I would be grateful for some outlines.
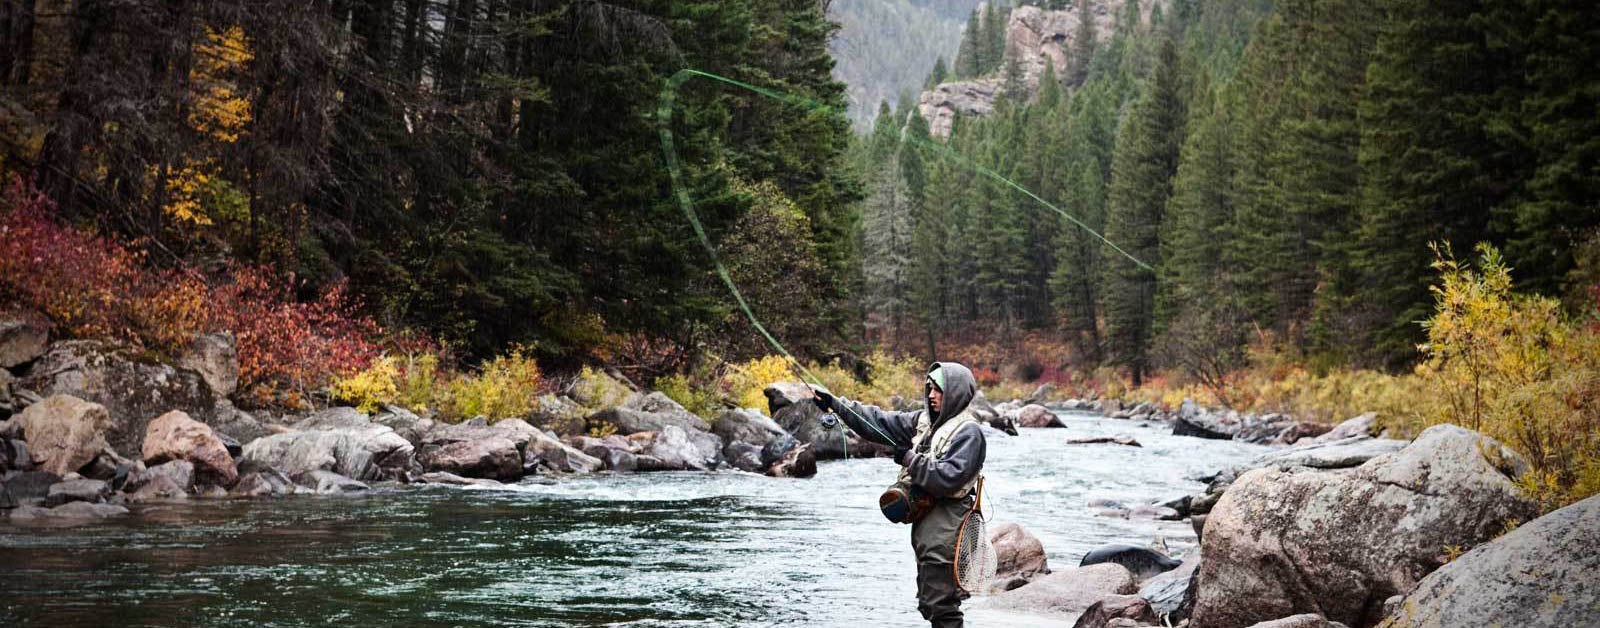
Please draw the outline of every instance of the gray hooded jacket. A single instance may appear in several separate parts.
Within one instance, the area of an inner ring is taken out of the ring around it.
[[[942,456],[934,457],[928,450],[933,434],[947,421],[964,412],[976,394],[975,380],[969,369],[957,363],[933,363],[930,371],[942,371],[944,400],[938,417],[932,417],[930,435],[910,457],[905,469],[913,482],[936,498],[934,511],[927,517],[913,525],[912,542],[920,563],[948,563],[952,560],[955,532],[961,517],[971,505],[972,496],[958,493],[981,472],[986,456],[986,442],[981,428],[976,422],[962,427],[952,436]],[[892,447],[905,447],[911,444],[916,433],[917,422],[924,410],[905,412],[891,411],[837,397],[836,402],[843,407],[838,414],[847,425],[863,438]]]

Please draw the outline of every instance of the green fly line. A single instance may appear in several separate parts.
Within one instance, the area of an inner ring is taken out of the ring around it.
[[[718,275],[752,325],[787,362],[814,385],[826,388],[816,376],[789,352],[760,322],[733,281],[698,217],[684,181],[671,127],[671,122],[678,88],[692,78],[703,77],[810,110],[831,110],[830,106],[802,97],[784,93],[698,70],[685,68],[669,77],[661,93],[657,110],[659,137],[677,204],[691,225],[700,242],[710,256]],[[1150,265],[1136,258],[1072,215],[1007,178],[964,157],[944,145],[932,141],[902,136],[900,141],[912,141],[976,172],[996,180],[1018,191],[1070,221],[1143,269],[1155,271]],[[860,417],[854,410],[839,404],[892,444],[898,442]],[[848,457],[848,440],[845,449]]]

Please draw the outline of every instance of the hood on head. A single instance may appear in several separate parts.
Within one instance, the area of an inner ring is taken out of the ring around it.
[[[976,388],[974,376],[968,368],[958,363],[950,362],[934,362],[928,370],[928,377],[943,382],[942,390],[944,394],[943,404],[939,416],[933,419],[932,425],[936,427],[948,419],[957,416],[966,409],[976,395]],[[931,407],[925,392],[925,404]]]

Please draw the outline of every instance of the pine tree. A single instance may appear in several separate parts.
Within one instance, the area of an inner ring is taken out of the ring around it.
[[[979,62],[977,76],[986,76],[998,70],[1001,65],[1001,47],[994,44],[997,39],[1003,39],[1003,33],[997,8],[993,2],[984,4],[984,9],[978,31],[977,49]]]
[[[975,7],[969,14],[958,49],[954,65],[955,78],[964,80],[975,78],[981,75],[983,68],[983,40],[980,33],[981,18]]]
[[[866,283],[869,331],[877,331],[877,339],[896,350],[908,308],[912,227],[907,185],[902,175],[899,158],[901,154],[900,127],[886,100],[880,104],[868,153],[868,166],[873,180],[864,209],[863,240],[863,265]]]
[[[1146,267],[1113,250],[1106,250],[1105,299],[1107,324],[1106,341],[1115,360],[1129,369],[1135,385],[1140,385],[1152,366],[1149,353],[1153,330],[1156,277],[1154,268],[1160,264],[1159,235],[1183,132],[1183,105],[1179,97],[1175,43],[1170,38],[1162,38],[1157,53],[1158,63],[1149,89],[1139,98],[1116,144],[1108,199],[1106,237]]]
[[[944,58],[942,55],[937,58],[934,66],[924,84],[924,90],[930,90],[945,82],[949,79],[949,72]]]
[[[1090,64],[1093,58],[1098,44],[1095,20],[1089,0],[1077,0],[1074,10],[1074,15],[1077,20],[1072,45],[1072,57],[1070,61],[1067,84],[1072,85],[1081,85],[1088,76]]]

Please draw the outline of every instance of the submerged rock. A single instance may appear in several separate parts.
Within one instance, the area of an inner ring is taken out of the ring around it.
[[[1523,496],[1512,481],[1526,466],[1517,455],[1494,440],[1451,424],[1426,429],[1415,442],[1399,451],[1380,456],[1353,470],[1331,471],[1260,469],[1243,474],[1225,493],[1206,522],[1194,620],[1196,626],[1239,626],[1314,610],[1344,624],[1370,626],[1381,618],[1383,600],[1408,589],[1444,562],[1445,547],[1470,547],[1494,537],[1509,519],[1526,519],[1538,511],[1535,504]]]
[[[1080,567],[1106,563],[1120,565],[1129,571],[1135,580],[1142,581],[1160,573],[1175,569],[1183,563],[1153,549],[1124,544],[1108,544],[1095,549],[1086,554],[1080,561]]]
[[[303,472],[293,477],[296,484],[310,489],[319,494],[337,494],[355,492],[361,492],[369,490],[368,485],[337,473],[330,471],[317,469]]]
[[[1444,625],[1481,626],[1515,626],[1519,628],[1562,628],[1592,624],[1600,617],[1600,587],[1596,576],[1600,568],[1600,496],[1594,496],[1524,524],[1504,536],[1469,551],[1425,577],[1409,592],[1380,628],[1420,628]]]
[[[27,524],[36,523],[51,525],[75,525],[101,519],[126,515],[130,513],[124,506],[102,503],[79,502],[68,503],[52,508],[45,508],[30,506],[20,506],[11,512],[10,518],[13,523]]]

